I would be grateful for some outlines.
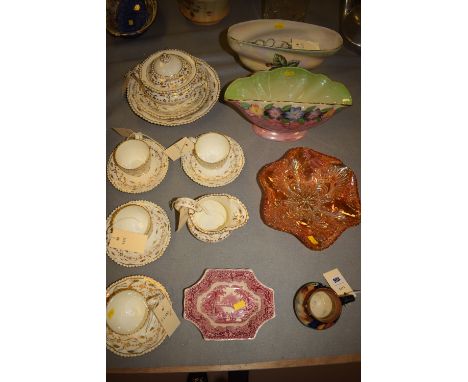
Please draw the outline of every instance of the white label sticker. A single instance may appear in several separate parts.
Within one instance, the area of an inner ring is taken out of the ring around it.
[[[337,268],[334,269],[323,274],[324,277],[328,283],[331,288],[336,292],[338,296],[348,295],[352,295],[356,298],[356,295],[353,290],[347,282],[346,280]]]
[[[158,320],[169,337],[171,336],[180,324],[180,321],[177,316],[168,300],[165,297],[153,310]]]

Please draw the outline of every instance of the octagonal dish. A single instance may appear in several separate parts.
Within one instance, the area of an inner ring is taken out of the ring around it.
[[[306,134],[306,130],[330,119],[335,113],[352,104],[352,99],[348,90],[343,84],[333,81],[323,74],[315,74],[300,68],[279,68],[271,71],[258,72],[248,77],[240,78],[232,82],[225,91],[224,99],[240,111],[243,116],[252,123],[255,133],[265,138],[283,141],[291,141],[303,138]]]
[[[267,321],[275,317],[274,293],[273,289],[267,287],[257,280],[253,271],[249,269],[207,269],[200,280],[196,284],[184,290],[184,318],[195,324],[201,332],[205,340],[234,340],[253,339],[262,325]]]
[[[306,246],[313,250],[322,250],[328,247],[348,228],[360,224],[360,201],[356,178],[352,170],[344,165],[339,159],[323,154],[308,148],[299,147],[288,150],[281,159],[263,167],[258,174],[258,180],[262,190],[261,215],[265,224],[275,229],[293,234]]]
[[[300,22],[276,19],[260,19],[235,24],[228,29],[228,42],[231,48],[238,54],[241,61],[246,67],[253,71],[265,70],[282,66],[298,66],[307,69],[311,69],[322,63],[325,58],[334,54],[342,47],[343,39],[336,31],[320,26]]]

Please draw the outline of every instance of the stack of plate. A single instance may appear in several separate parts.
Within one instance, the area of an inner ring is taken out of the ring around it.
[[[173,49],[156,52],[139,64],[131,71],[127,89],[127,98],[131,108],[138,115],[149,122],[161,125],[172,126],[190,123],[208,113],[218,99],[220,91],[220,82],[217,74],[212,67],[202,60],[194,57],[185,52]]]

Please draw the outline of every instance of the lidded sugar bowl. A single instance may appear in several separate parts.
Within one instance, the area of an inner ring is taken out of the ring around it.
[[[170,49],[157,52],[151,55],[129,72],[127,91],[128,102],[135,113],[149,122],[162,125],[172,126],[190,123],[208,113],[219,97],[220,87],[219,77],[214,70],[206,62],[180,50]]]

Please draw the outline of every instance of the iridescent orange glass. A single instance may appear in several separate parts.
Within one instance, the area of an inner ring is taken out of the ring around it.
[[[261,215],[265,224],[275,229],[293,234],[305,245],[312,250],[322,250],[328,247],[348,228],[360,224],[360,199],[355,174],[338,159],[318,152],[308,148],[299,147],[288,150],[281,159],[263,167],[258,174],[258,180],[262,190]]]

